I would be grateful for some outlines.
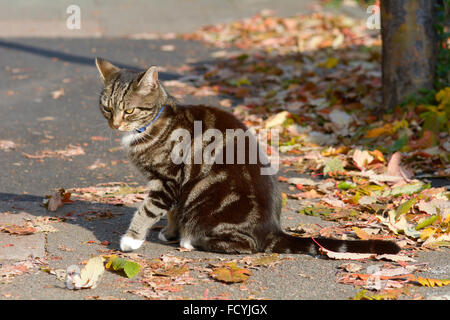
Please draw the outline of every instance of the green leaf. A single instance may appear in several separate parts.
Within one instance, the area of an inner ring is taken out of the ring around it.
[[[431,216],[430,218],[426,219],[418,224],[415,228],[415,230],[419,230],[425,227],[434,223],[438,217],[437,213],[436,215]]]
[[[331,208],[318,206],[319,207],[306,207],[298,211],[301,214],[312,216],[317,216],[321,215],[328,216],[335,211]]]
[[[114,255],[109,258],[109,259],[105,267],[108,269],[116,271],[123,271],[128,278],[132,278],[137,275],[140,269],[140,265],[137,263],[133,261],[123,259]]]
[[[341,190],[348,190],[356,187],[352,184],[345,181],[342,182],[341,182],[336,186]]]
[[[408,136],[409,135],[405,134],[398,139],[390,146],[387,149],[388,152],[391,153],[401,150],[404,146],[408,144],[409,140]]]
[[[242,78],[230,80],[228,81],[230,85],[237,87],[240,87],[244,85],[250,85],[252,84],[250,80],[248,78],[244,77],[242,77]]]
[[[396,209],[395,214],[395,219],[397,220],[400,216],[409,212],[412,207],[417,201],[416,197],[403,203]]]

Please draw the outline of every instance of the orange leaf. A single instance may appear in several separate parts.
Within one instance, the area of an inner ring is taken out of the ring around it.
[[[389,135],[393,133],[392,124],[388,123],[389,124],[385,124],[383,127],[371,129],[372,130],[367,131],[365,138],[374,138],[378,137],[382,135]]]
[[[249,270],[242,268],[237,267],[236,262],[231,262],[229,263],[225,263],[223,266],[215,268],[210,275],[216,280],[227,283],[234,283],[243,282],[247,281],[252,274]]]
[[[353,230],[359,238],[363,240],[367,240],[370,239],[370,235],[361,229],[357,227],[354,227],[352,228]]]
[[[3,231],[11,234],[20,235],[28,235],[37,232],[37,229],[33,228],[34,227],[21,226],[14,224],[11,225],[3,227],[0,227],[0,231]]]
[[[386,162],[385,158],[384,157],[382,152],[378,150],[373,150],[375,151],[369,151],[370,154],[375,157],[375,159],[381,162]]]

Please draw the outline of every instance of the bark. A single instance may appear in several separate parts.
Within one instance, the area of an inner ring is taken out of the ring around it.
[[[433,25],[436,20],[436,12],[434,8],[434,0],[381,0],[381,9],[382,60],[383,106],[385,110],[394,107],[403,101],[409,95],[418,93],[420,89],[433,89],[437,52],[437,35]]]

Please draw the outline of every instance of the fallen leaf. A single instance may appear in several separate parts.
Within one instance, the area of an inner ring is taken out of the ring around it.
[[[368,259],[372,258],[376,256],[376,254],[370,253],[352,253],[348,252],[344,253],[339,252],[335,252],[322,248],[320,248],[320,250],[323,254],[332,259],[341,260],[361,260]]]
[[[344,167],[342,161],[338,158],[333,158],[326,161],[325,164],[323,171],[324,175],[336,172],[342,172],[344,171]]]
[[[392,134],[393,131],[392,124],[388,123],[381,127],[375,128],[374,128],[366,132],[365,138],[376,138],[382,135],[388,135]]]
[[[395,214],[395,220],[397,220],[400,216],[405,214],[408,213],[417,201],[417,199],[415,198],[409,200],[404,202],[396,209]]]
[[[354,227],[352,228],[355,233],[358,237],[360,239],[365,240],[369,240],[371,238],[370,235],[361,229],[357,227]]]
[[[423,286],[432,287],[436,286],[440,287],[450,285],[450,279],[440,279],[426,278],[418,276],[414,280],[416,281]]]
[[[375,257],[375,259],[380,260],[387,260],[395,262],[416,262],[416,260],[407,256],[402,255],[388,254],[382,254],[384,255],[379,255]]]
[[[0,150],[7,151],[8,151],[16,149],[17,145],[12,141],[8,140],[0,140]]]
[[[51,95],[53,99],[58,99],[63,96],[65,95],[65,91],[64,88],[61,88],[57,90],[51,92]]]
[[[271,266],[280,262],[280,258],[279,258],[278,254],[274,253],[275,254],[260,256],[262,257],[254,257],[245,260],[245,263],[253,267],[267,267]]]
[[[173,45],[167,44],[169,45],[162,45],[160,48],[161,51],[165,51],[168,52],[173,51],[175,50],[175,46]]]
[[[180,266],[176,265],[175,266],[171,266],[162,270],[157,270],[153,273],[156,275],[170,277],[177,277],[182,275],[189,271],[189,269],[187,266],[183,265]]]
[[[21,226],[14,224],[10,225],[4,226],[0,226],[0,231],[1,231],[16,235],[29,235],[38,232],[38,230],[30,226]]]
[[[100,136],[92,136],[91,135],[90,140],[95,141],[104,141],[109,140],[108,138]]]
[[[219,267],[214,268],[210,274],[213,279],[223,282],[228,283],[234,283],[243,282],[247,281],[252,274],[249,270],[242,268],[237,267],[236,262],[229,262],[231,263],[226,263]]]
[[[100,161],[102,160],[98,159],[91,165],[89,166],[88,167],[89,170],[94,170],[98,168],[102,168],[106,167],[106,164]]]
[[[107,270],[108,269],[116,271],[123,271],[128,278],[132,278],[138,274],[140,269],[140,265],[137,263],[133,261],[120,258],[115,255],[108,257],[108,260],[105,266]]]
[[[360,271],[362,268],[362,266],[358,264],[354,263],[345,263],[347,264],[340,265],[339,268],[344,270],[348,272],[354,273]]]
[[[96,288],[104,272],[105,268],[103,264],[104,260],[103,256],[97,256],[89,259],[83,269],[79,272],[76,266],[69,267],[67,270],[66,287],[69,289],[75,289]]]
[[[271,117],[267,120],[265,124],[265,128],[268,129],[275,127],[281,127],[288,118],[290,115],[291,114],[287,111],[283,111]]]
[[[366,150],[362,151],[358,149],[356,149],[352,157],[353,160],[356,165],[360,170],[364,170],[375,158],[367,151]]]

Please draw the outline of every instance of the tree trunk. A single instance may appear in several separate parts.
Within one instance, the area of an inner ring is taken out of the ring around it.
[[[403,101],[407,96],[417,93],[421,88],[429,90],[433,88],[437,55],[437,35],[433,25],[436,20],[436,12],[434,8],[434,0],[381,0],[381,24],[382,46],[382,89],[384,110],[394,107]]]

